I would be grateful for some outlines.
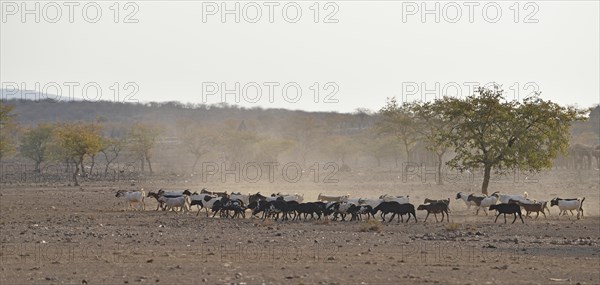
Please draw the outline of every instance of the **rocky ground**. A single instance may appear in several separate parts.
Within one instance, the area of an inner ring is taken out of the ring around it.
[[[454,184],[439,186],[414,182],[398,186],[392,179],[370,178],[362,174],[343,177],[337,185],[308,184],[278,185],[248,185],[226,185],[221,188],[266,192],[284,188],[294,192],[306,193],[305,199],[314,200],[319,192],[336,193],[347,192],[354,196],[364,196],[367,187],[371,196],[376,192],[409,194],[416,205],[425,197],[438,198],[452,197],[450,223],[436,223],[433,217],[423,224],[424,212],[417,212],[418,221],[405,223],[309,221],[295,222],[277,222],[268,220],[208,218],[204,215],[155,212],[155,201],[149,201],[147,211],[123,212],[124,205],[114,197],[115,190],[135,186],[106,183],[84,183],[80,188],[63,185],[2,184],[0,192],[0,284],[314,284],[600,284],[600,219],[598,212],[600,179],[596,173],[582,174],[560,172],[541,176],[538,184],[511,184],[498,182],[494,185],[503,192],[520,193],[525,191],[544,200],[558,193],[562,196],[586,196],[586,216],[582,219],[557,216],[558,210],[554,206],[549,218],[526,219],[525,223],[505,224],[502,217],[495,224],[492,216],[476,215],[452,196],[458,191],[467,191],[476,184]],[[144,185],[147,191],[162,184],[174,184],[160,181]]]

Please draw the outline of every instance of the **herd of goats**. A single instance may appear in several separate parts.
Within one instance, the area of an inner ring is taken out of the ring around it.
[[[307,220],[310,214],[310,219],[327,219],[331,216],[334,221],[340,219],[344,222],[349,215],[351,221],[374,218],[376,214],[380,213],[381,220],[385,222],[387,214],[392,214],[388,222],[397,217],[398,222],[404,222],[404,215],[408,215],[406,223],[413,217],[416,223],[415,205],[409,203],[409,196],[396,196],[384,195],[376,199],[350,198],[350,195],[334,196],[319,194],[317,202],[304,202],[304,195],[279,193],[266,196],[259,193],[253,194],[248,194],[220,192],[213,192],[202,189],[199,193],[188,190],[168,191],[161,189],[157,192],[147,193],[143,189],[131,191],[121,190],[116,192],[116,197],[124,199],[128,205],[126,209],[145,210],[144,198],[155,198],[158,204],[156,210],[171,211],[188,211],[195,205],[198,210],[197,215],[205,208],[207,218],[211,212],[213,217],[218,216],[229,218],[245,218],[247,209],[251,211],[252,217],[269,218],[287,220]],[[538,201],[529,199],[527,192],[520,195],[503,195],[496,192],[488,196],[480,196],[458,192],[455,199],[462,199],[468,208],[476,207],[476,215],[482,209],[487,216],[487,210],[497,210],[495,222],[502,213],[506,222],[506,214],[514,215],[513,224],[518,216],[524,224],[521,208],[526,211],[526,216],[536,212],[536,220],[541,212],[546,217],[546,212],[550,213],[548,206],[548,201]],[[439,223],[437,214],[442,214],[442,223],[445,216],[449,223],[450,198],[442,200],[425,199],[424,204],[418,206],[416,210],[423,210],[427,212],[426,221],[430,214],[434,214],[435,220]],[[550,206],[559,206],[559,215],[567,215],[568,210],[573,217],[573,210],[577,211],[577,219],[583,216],[583,203],[585,198],[562,199],[558,197],[550,200]]]

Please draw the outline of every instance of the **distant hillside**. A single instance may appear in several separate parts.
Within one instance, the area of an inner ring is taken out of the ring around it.
[[[219,125],[227,121],[245,121],[258,130],[275,130],[287,127],[287,123],[304,118],[310,118],[315,120],[331,129],[344,130],[350,131],[364,129],[372,125],[376,120],[376,115],[359,112],[352,114],[329,112],[310,112],[281,109],[243,108],[236,106],[224,104],[215,105],[189,104],[183,104],[178,102],[122,103],[104,101],[94,102],[84,101],[26,100],[3,100],[3,103],[15,106],[16,121],[23,125],[34,125],[40,122],[82,121],[94,121],[99,120],[118,123],[131,124],[138,122],[153,123],[159,124],[169,128],[175,126],[179,120],[191,120],[200,124]]]

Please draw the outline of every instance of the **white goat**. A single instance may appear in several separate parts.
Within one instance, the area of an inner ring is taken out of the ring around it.
[[[335,196],[325,195],[321,193],[319,193],[317,201],[332,202],[341,202],[349,200],[350,194],[339,196]]]
[[[380,196],[380,200],[381,199],[385,202],[390,202],[394,201],[400,204],[405,204],[409,203],[409,195],[403,196],[393,196],[385,194],[385,195]]]
[[[175,208],[179,208],[184,211],[186,212],[189,210],[187,206],[187,200],[185,196],[175,197],[171,198],[163,196],[162,196],[157,200],[163,203],[167,208],[167,210],[175,210]]]
[[[128,205],[129,206],[125,208],[125,211],[131,208],[135,210],[138,210],[132,205],[139,202],[142,206],[142,210],[145,210],[145,205],[144,201],[145,193],[143,189],[138,190],[140,191],[133,191],[121,190],[117,191],[115,197],[124,199]]]
[[[567,211],[571,211],[571,215],[573,210],[577,210],[577,219],[580,219],[580,213],[582,218],[583,216],[583,210],[582,205],[585,199],[585,197],[581,198],[567,199],[562,199],[557,197],[551,200],[551,207],[554,206],[558,206],[560,211],[559,214],[559,218],[562,213],[563,215],[567,214]]]
[[[510,200],[519,201],[517,202],[526,203],[528,202],[528,193],[524,191],[523,195],[504,195],[500,194],[499,197],[499,202],[502,203],[509,203]]]

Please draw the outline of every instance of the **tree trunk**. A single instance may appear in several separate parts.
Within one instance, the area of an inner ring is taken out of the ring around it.
[[[438,156],[438,165],[437,169],[438,175],[438,180],[437,184],[439,185],[443,185],[443,179],[444,181],[442,174],[442,167],[443,157],[444,153],[440,153],[442,154],[437,154]]]
[[[195,172],[195,168],[201,156],[196,156],[191,171],[193,173]]]
[[[35,171],[36,173],[40,173],[41,172],[40,169],[40,165],[42,161],[36,161],[35,164]]]
[[[482,192],[483,194],[488,195],[488,187],[490,179],[491,173],[491,165],[485,165],[484,168],[484,178],[482,186]]]
[[[85,177],[86,176],[86,172],[84,166],[83,160],[82,158],[79,162],[82,174]]]
[[[83,157],[82,155],[79,159],[79,161],[75,163],[75,171],[73,175],[74,186],[80,186],[78,182],[78,177],[80,169],[80,165],[83,165]]]
[[[110,160],[109,162],[108,155],[105,153],[107,152],[102,151],[104,155],[106,160],[106,164],[104,172],[104,176],[106,177],[108,172],[109,166],[111,162]]]
[[[144,170],[145,166],[145,163],[143,155],[141,158],[141,171],[139,172],[143,173],[145,169]]]
[[[146,156],[146,160],[149,168],[150,174],[151,175],[153,175],[153,171],[150,160],[148,156]]]
[[[95,164],[95,154],[93,155],[91,155],[91,165],[89,173],[90,173],[90,176],[93,175],[93,171]]]

